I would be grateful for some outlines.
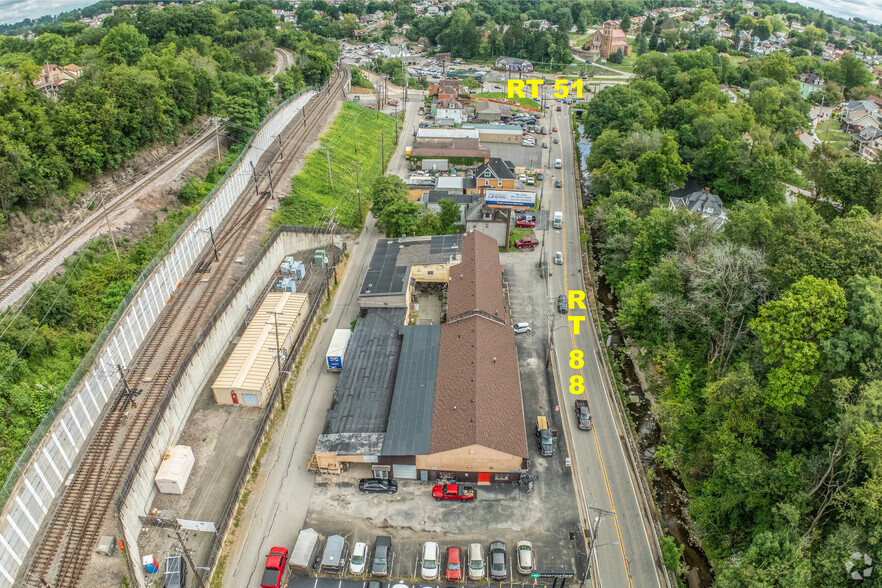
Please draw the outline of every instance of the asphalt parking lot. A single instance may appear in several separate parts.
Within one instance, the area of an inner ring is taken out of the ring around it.
[[[535,548],[537,569],[585,569],[584,545],[564,443],[560,439],[554,457],[538,456],[534,432],[537,415],[547,416],[552,429],[560,429],[560,418],[549,371],[544,369],[549,321],[554,315],[552,303],[546,301],[544,281],[538,279],[540,249],[520,251],[500,254],[512,306],[511,322],[530,321],[533,331],[516,336],[530,456],[527,469],[538,478],[531,493],[512,485],[479,486],[475,502],[436,502],[431,496],[431,484],[399,479],[399,491],[394,495],[358,493],[357,479],[371,476],[370,464],[357,464],[341,475],[324,474],[318,476],[311,498],[304,528],[311,527],[322,536],[322,546],[329,535],[339,534],[344,537],[349,551],[355,542],[362,541],[371,547],[377,535],[390,535],[393,543],[393,558],[389,580],[416,581],[421,546],[424,541],[437,541],[442,550],[455,545],[465,550],[471,542],[483,543],[486,552],[491,541],[505,541],[510,561],[517,541],[530,540]],[[525,578],[512,571],[509,582]],[[296,539],[297,530],[292,530],[291,545]]]

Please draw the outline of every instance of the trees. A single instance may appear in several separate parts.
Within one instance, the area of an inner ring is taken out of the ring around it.
[[[459,223],[461,219],[461,208],[459,203],[451,199],[440,199],[438,203],[440,207],[440,231],[448,232],[452,230],[455,224]]]
[[[835,281],[806,276],[790,287],[780,300],[769,302],[761,307],[757,317],[750,322],[750,328],[756,333],[762,344],[765,355],[764,362],[771,367],[765,392],[765,403],[783,412],[805,404],[805,398],[818,384],[820,377],[818,370],[821,358],[821,342],[831,337],[842,325],[846,318],[845,294]]]
[[[376,177],[371,186],[370,195],[372,204],[370,209],[372,214],[378,219],[385,208],[394,201],[407,198],[407,187],[403,180],[397,176],[393,175],[381,176]]]
[[[631,21],[629,15],[624,15],[621,20],[620,25],[621,30],[627,33],[630,29],[631,25]]]
[[[760,74],[764,77],[772,79],[776,81],[780,84],[785,84],[796,77],[797,72],[796,68],[792,65],[789,57],[782,51],[774,51],[761,60]]]
[[[616,52],[612,57],[612,59],[613,63],[620,64],[623,62],[624,58],[623,52],[621,47],[619,47]]]
[[[841,79],[836,81],[840,81],[846,94],[853,88],[869,84],[873,79],[873,75],[866,67],[862,61],[850,53],[846,53],[840,58],[839,62],[841,74]]]
[[[100,46],[100,52],[110,63],[131,65],[137,62],[147,50],[148,42],[146,35],[142,34],[132,25],[124,23],[111,29],[101,41]]]
[[[384,230],[386,237],[403,237],[416,231],[420,208],[418,204],[410,202],[406,198],[402,199],[395,199],[382,209],[378,221],[378,225]]]

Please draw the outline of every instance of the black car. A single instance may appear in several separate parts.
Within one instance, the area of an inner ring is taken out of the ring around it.
[[[560,188],[562,187],[562,183],[559,179],[555,181],[555,188]]]
[[[563,314],[568,314],[567,296],[562,294],[558,298],[558,311]]]
[[[505,580],[508,576],[508,571],[506,561],[506,552],[505,543],[501,542],[494,542],[490,544],[489,553],[490,578],[496,580]]]
[[[396,481],[394,480],[375,478],[366,478],[359,481],[358,487],[361,492],[365,494],[372,493],[386,493],[391,494],[397,492],[398,486]]]
[[[375,541],[373,552],[374,554],[371,567],[371,574],[374,576],[389,576],[389,569],[392,557],[392,549],[391,538],[388,536],[378,536]]]

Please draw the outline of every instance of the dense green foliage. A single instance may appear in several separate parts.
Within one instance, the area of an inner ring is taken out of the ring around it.
[[[419,204],[408,200],[407,186],[400,177],[392,175],[377,177],[372,183],[370,193],[372,205],[371,212],[377,219],[377,225],[389,239],[409,235],[431,235],[455,233],[458,229],[455,225],[460,222],[461,210],[459,203],[451,199],[440,199],[438,203],[440,210],[436,211],[421,208]]]
[[[157,8],[151,5],[140,6],[134,11],[119,9],[97,29],[73,21],[42,27],[34,41],[0,36],[0,202],[4,212],[49,203],[53,194],[64,191],[79,178],[88,179],[136,154],[139,149],[156,140],[173,140],[181,128],[205,113],[227,117],[238,125],[255,128],[270,109],[274,88],[262,73],[274,63],[273,48],[277,45],[295,50],[300,65],[281,76],[280,89],[285,97],[310,84],[320,85],[327,78],[339,51],[334,43],[287,26],[276,31],[277,21],[268,6],[251,1],[233,2],[223,1],[195,6]],[[61,66],[74,63],[84,68],[78,79],[61,85],[57,102],[37,90],[31,82],[38,78],[40,65],[49,61]]]
[[[239,148],[234,148],[221,162],[213,166],[203,180],[192,178],[181,190],[179,198],[186,206],[170,212],[164,220],[156,223],[152,231],[135,244],[126,240],[118,244],[122,258],[118,260],[108,240],[104,238],[89,242],[79,255],[65,260],[64,272],[37,285],[20,314],[15,309],[5,311],[0,318],[0,444],[0,480],[4,480],[36,427],[50,408],[105,325],[142,271],[190,214],[196,212],[195,204],[204,198],[238,156]]]
[[[584,115],[585,132],[596,140],[587,160],[596,201],[589,211],[606,279],[619,295],[618,324],[640,349],[656,379],[659,418],[666,444],[658,454],[680,471],[690,493],[690,510],[721,587],[847,586],[845,563],[853,552],[878,554],[882,497],[882,273],[881,163],[871,165],[818,148],[808,158],[795,140],[795,129],[805,122],[806,105],[793,90],[787,58],[759,59],[738,68],[710,50],[666,57],[650,53],[639,58],[635,68],[641,78],[628,85],[601,90]],[[729,220],[721,231],[713,232],[699,215],[666,208],[669,188],[681,185],[686,165],[700,182],[725,197]],[[780,184],[799,163],[805,164],[809,183],[819,199],[786,204]],[[751,99],[736,106],[717,87],[722,75],[748,82]],[[843,203],[840,209],[823,202],[823,197]]]
[[[396,147],[396,123],[393,117],[350,102],[344,102],[342,110],[327,133],[320,138],[321,146],[307,156],[303,169],[292,178],[290,195],[281,200],[281,208],[272,218],[273,227],[285,224],[318,226],[328,220],[327,215],[332,208],[337,208],[335,220],[343,226],[360,227],[369,206],[368,190],[375,178],[381,175],[381,156],[387,164]],[[358,214],[357,181],[361,183],[362,219]],[[330,167],[333,188],[329,176],[328,155],[326,149],[330,149]],[[360,164],[360,177],[356,172]]]

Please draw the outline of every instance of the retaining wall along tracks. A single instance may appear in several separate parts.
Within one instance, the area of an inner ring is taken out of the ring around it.
[[[34,434],[0,492],[0,500],[5,500],[0,517],[0,588],[12,586],[32,547],[37,545],[42,523],[49,521],[53,503],[61,494],[95,425],[99,422],[119,382],[116,365],[129,366],[154,323],[184,278],[203,253],[210,240],[209,227],[218,228],[252,180],[251,162],[256,163],[280,133],[315,94],[315,89],[307,89],[285,101],[269,115],[238,158],[215,188],[200,205],[200,212],[186,221],[142,273]]]

